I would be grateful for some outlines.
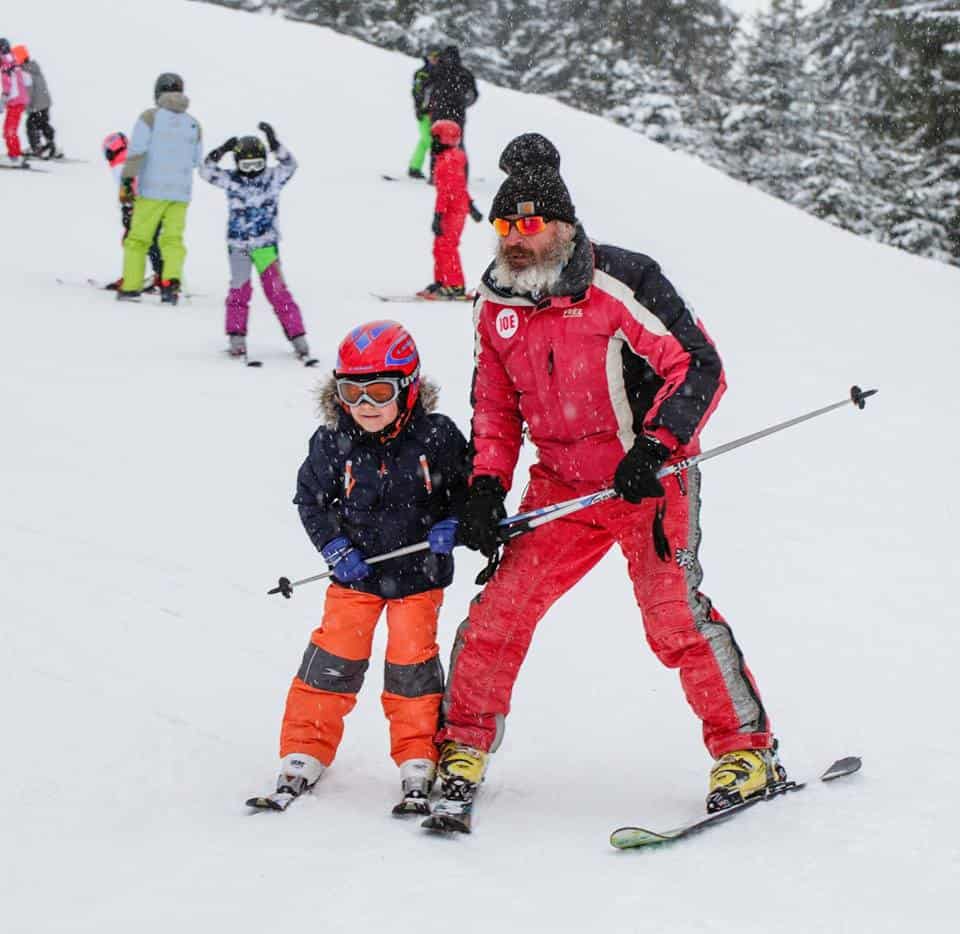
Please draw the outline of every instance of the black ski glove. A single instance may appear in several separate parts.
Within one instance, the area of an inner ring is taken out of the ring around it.
[[[229,152],[233,150],[237,143],[237,137],[234,136],[225,141],[221,146],[213,150],[208,154],[207,159],[217,162],[225,155]]]
[[[478,209],[471,199],[469,207],[469,212],[470,216],[474,222],[480,222],[483,220],[483,216],[482,212]]]
[[[616,492],[627,502],[638,503],[643,499],[660,497],[664,496],[664,490],[656,475],[669,454],[669,450],[659,442],[649,437],[639,436],[617,467],[613,485]]]
[[[258,129],[263,132],[267,140],[271,152],[276,152],[280,145],[273,128],[269,123],[263,122],[258,123]]]
[[[500,543],[498,531],[498,522],[507,516],[504,504],[506,493],[499,479],[489,476],[480,476],[475,479],[470,487],[460,518],[458,540],[467,547],[489,556],[495,554]]]
[[[436,212],[434,216],[431,229],[435,236],[442,236],[442,213]]]

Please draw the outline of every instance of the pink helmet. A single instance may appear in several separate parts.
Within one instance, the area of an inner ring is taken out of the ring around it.
[[[111,167],[114,167],[125,162],[128,145],[128,138],[123,132],[116,132],[108,135],[103,141],[104,155]]]

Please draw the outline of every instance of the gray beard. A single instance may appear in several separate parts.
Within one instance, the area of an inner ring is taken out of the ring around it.
[[[553,290],[559,282],[564,268],[572,257],[575,250],[574,240],[558,241],[547,252],[540,262],[521,270],[513,270],[503,255],[499,243],[491,273],[491,279],[500,288],[521,295],[539,296],[552,294]]]

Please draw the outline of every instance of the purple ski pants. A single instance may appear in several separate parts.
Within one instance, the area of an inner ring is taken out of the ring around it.
[[[254,261],[250,253],[230,249],[229,255],[231,278],[230,288],[226,301],[226,334],[231,335],[246,335],[250,301],[252,294],[251,274]],[[301,311],[284,281],[278,257],[260,270],[261,285],[288,339],[292,340],[305,334]]]

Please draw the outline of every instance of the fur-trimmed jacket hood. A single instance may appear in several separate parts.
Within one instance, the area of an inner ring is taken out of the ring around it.
[[[468,467],[467,440],[450,418],[435,411],[438,394],[437,385],[421,377],[420,394],[409,421],[397,435],[387,438],[362,431],[338,402],[332,376],[317,386],[318,413],[323,422],[310,440],[308,456],[299,470],[295,500],[307,535],[319,551],[333,539],[344,535],[364,556],[374,556],[424,541],[430,528],[442,519],[458,515],[466,498]],[[353,589],[392,599],[447,586],[453,578],[453,556],[425,552],[417,553],[375,565],[367,578],[349,585]]]
[[[346,414],[338,398],[336,390],[336,378],[332,375],[316,385],[315,396],[318,416],[323,423],[330,427],[338,427],[342,417]],[[422,408],[423,412],[429,414],[435,412],[439,399],[439,385],[432,381],[429,377],[421,376],[417,407]]]

